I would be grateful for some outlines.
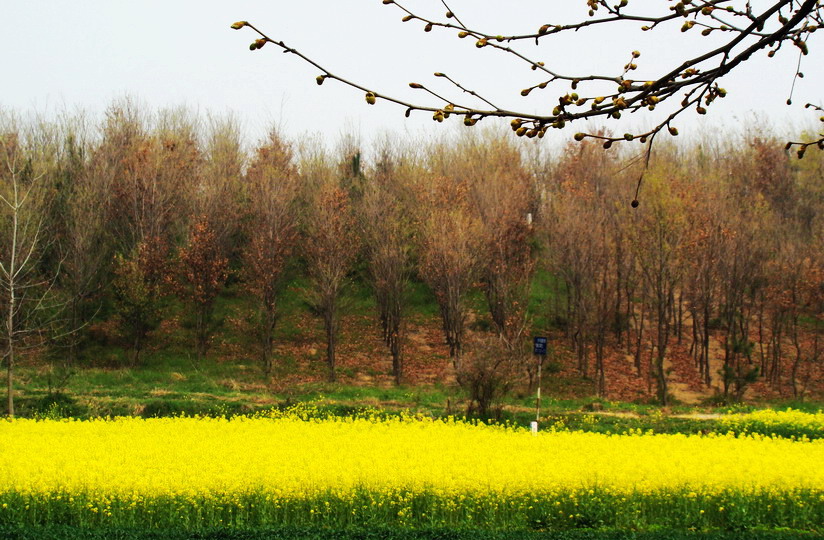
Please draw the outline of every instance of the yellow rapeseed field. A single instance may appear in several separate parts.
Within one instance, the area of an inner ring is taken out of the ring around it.
[[[718,421],[722,427],[739,431],[746,431],[770,434],[781,434],[788,431],[797,434],[803,434],[810,438],[824,438],[824,412],[810,413],[790,409],[784,410],[763,409],[745,414],[731,414],[723,417]]]
[[[764,506],[761,519],[766,525],[803,526],[824,516],[824,440],[800,441],[760,436],[704,436],[635,434],[611,435],[577,432],[543,432],[535,436],[523,429],[458,422],[414,419],[337,419],[307,420],[289,415],[270,418],[185,418],[41,421],[19,419],[0,423],[0,522],[59,519],[81,523],[183,520],[186,527],[208,518],[218,524],[331,522],[347,524],[378,519],[398,524],[445,523],[476,519],[495,526],[525,526],[535,522],[559,526],[611,523],[604,512],[623,505],[630,514],[616,522],[712,525],[735,512],[735,505],[750,507],[744,514],[755,515],[754,506]],[[679,510],[667,518],[664,502]]]

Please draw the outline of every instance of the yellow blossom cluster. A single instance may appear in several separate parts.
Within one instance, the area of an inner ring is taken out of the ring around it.
[[[824,412],[809,413],[791,409],[783,410],[764,409],[744,414],[737,414],[725,415],[718,420],[722,429],[733,429],[740,432],[744,431],[755,432],[771,435],[775,434],[780,435],[786,434],[800,438],[804,437],[811,438],[824,438]]]

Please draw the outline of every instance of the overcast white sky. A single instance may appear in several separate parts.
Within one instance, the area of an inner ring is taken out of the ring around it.
[[[260,51],[247,50],[255,35],[249,30],[232,31],[228,25],[237,20],[249,20],[274,37],[319,60],[329,70],[382,92],[412,99],[419,95],[405,85],[414,80],[448,92],[442,80],[432,78],[433,71],[449,72],[470,88],[482,90],[501,107],[534,110],[553,106],[563,89],[523,99],[519,89],[539,81],[529,67],[490,49],[477,50],[471,40],[459,40],[453,31],[424,33],[419,22],[401,23],[402,12],[377,0],[232,0],[104,0],[42,1],[0,0],[0,108],[50,115],[64,109],[100,114],[115,99],[129,95],[153,108],[186,105],[203,113],[235,113],[249,138],[258,138],[274,123],[293,136],[318,132],[331,137],[353,130],[366,139],[383,130],[416,134],[460,128],[436,127],[427,113],[417,113],[407,121],[403,109],[386,103],[368,106],[360,93],[331,81],[320,87],[314,83],[318,71],[270,45]],[[682,36],[675,26],[655,32],[640,33],[637,23],[614,28],[584,31],[567,39],[546,40],[542,46],[520,42],[519,50],[564,72],[618,74],[634,48],[642,51],[637,78],[649,78],[675,65],[685,50],[704,51],[710,42],[693,32]],[[722,82],[730,96],[711,108],[707,120],[683,119],[677,124],[695,132],[731,126],[756,114],[765,123],[814,127],[818,116],[785,105],[798,57],[795,47],[785,47],[772,61],[761,54]],[[450,5],[469,26],[495,33],[529,33],[545,23],[567,22],[585,14],[585,0],[455,0]],[[797,84],[794,103],[822,103],[821,36],[814,36],[802,68],[806,77]],[[444,10],[439,0],[408,0],[409,8],[440,17]],[[649,124],[652,120],[632,118],[622,124],[609,124],[618,133]],[[637,11],[671,5],[661,0],[634,0]],[[543,140],[569,140],[577,128],[573,127]]]

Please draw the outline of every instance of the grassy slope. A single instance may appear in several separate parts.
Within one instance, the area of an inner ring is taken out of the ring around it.
[[[396,388],[391,382],[389,357],[379,335],[372,292],[362,282],[354,282],[346,297],[338,355],[340,384],[326,383],[323,331],[320,321],[312,316],[299,291],[308,284],[300,278],[291,283],[281,305],[283,315],[276,330],[277,354],[273,376],[268,379],[262,373],[254,330],[254,305],[234,285],[220,297],[216,309],[217,324],[211,354],[201,365],[194,365],[186,308],[175,301],[168,303],[165,323],[155,332],[139,366],[130,366],[119,341],[112,313],[103,310],[101,320],[92,325],[80,365],[73,366],[64,384],[60,382],[62,371],[30,358],[17,369],[17,406],[19,415],[51,414],[79,416],[197,414],[245,413],[298,401],[319,400],[343,412],[360,407],[410,410],[430,415],[459,414],[465,410],[464,396],[450,380],[449,363],[441,332],[438,308],[426,285],[413,282],[409,298],[406,367],[409,383]],[[554,343],[549,364],[561,373],[550,373],[543,381],[543,415],[564,415],[568,412],[602,408],[608,411],[627,411],[647,417],[657,409],[643,403],[610,402],[594,399],[592,381],[582,379],[564,365],[570,363],[568,351]],[[552,305],[557,309],[563,293],[550,275],[539,271],[533,287],[530,309],[535,330],[543,333],[555,323],[546,316]],[[502,417],[525,423],[534,415],[535,397],[521,390],[509,397]],[[473,314],[469,326],[470,332],[486,332],[491,325],[482,292],[475,291],[468,302]],[[639,426],[637,419],[607,418],[596,423],[605,430]],[[583,423],[576,415],[559,418],[569,426]],[[692,408],[675,406],[673,412],[689,412]],[[817,409],[816,403],[792,405]],[[640,427],[656,423],[644,420]]]

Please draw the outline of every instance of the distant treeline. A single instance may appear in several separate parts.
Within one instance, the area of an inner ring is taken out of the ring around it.
[[[60,356],[70,366],[80,359],[91,321],[111,312],[133,365],[139,365],[147,342],[162,320],[164,298],[176,297],[192,320],[192,350],[199,363],[209,352],[216,298],[231,281],[258,306],[257,325],[264,371],[271,374],[275,333],[289,268],[306,277],[305,299],[325,324],[329,380],[335,380],[335,353],[344,291],[356,268],[371,284],[396,381],[403,381],[404,331],[410,280],[425,281],[437,301],[457,381],[468,390],[482,415],[495,398],[516,383],[533,384],[536,374],[529,350],[522,349],[537,314],[527,310],[535,270],[546,269],[555,278],[540,315],[565,334],[578,358],[578,369],[605,391],[605,352],[618,348],[633,356],[637,370],[648,370],[662,404],[668,401],[667,352],[672,340],[688,340],[695,364],[707,384],[720,378],[725,394],[738,395],[759,376],[800,396],[821,376],[824,322],[824,153],[812,151],[799,160],[774,136],[747,134],[690,144],[657,143],[648,166],[628,149],[605,149],[593,139],[572,142],[553,154],[503,133],[476,133],[409,145],[388,139],[363,149],[355,137],[344,138],[333,152],[318,144],[285,140],[276,130],[249,148],[232,120],[203,119],[184,111],[150,113],[127,101],[112,104],[98,126],[73,117],[52,123],[22,123],[7,115],[0,119],[0,330],[12,412],[13,365],[22,348]],[[493,330],[481,348],[466,344],[467,294],[479,288],[486,297]],[[711,355],[720,355],[724,366],[720,375],[709,368]],[[630,206],[640,176],[639,207]],[[711,350],[711,335],[722,350]],[[626,143],[639,153],[643,145]]]

